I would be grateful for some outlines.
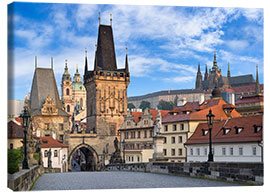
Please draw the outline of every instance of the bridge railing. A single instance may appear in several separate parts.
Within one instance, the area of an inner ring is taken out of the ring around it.
[[[203,177],[201,178],[220,180],[232,182],[236,182],[253,184],[258,185],[263,185],[263,163],[226,162],[189,162],[183,163],[161,162],[150,162],[148,163],[143,163],[121,164],[113,164],[106,166],[105,170],[110,171],[130,171],[145,172],[158,173],[175,174],[184,176]]]

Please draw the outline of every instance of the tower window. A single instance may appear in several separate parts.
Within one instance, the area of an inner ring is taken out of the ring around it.
[[[83,100],[84,99],[80,98],[80,105],[82,108],[83,104]]]
[[[67,105],[67,112],[70,112],[70,105]]]
[[[66,91],[66,95],[69,95],[70,93],[69,89],[67,87]]]

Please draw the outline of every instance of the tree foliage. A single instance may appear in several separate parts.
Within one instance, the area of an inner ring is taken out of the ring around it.
[[[176,95],[174,99],[174,100],[173,104],[175,108],[177,105],[178,100],[178,96]]]
[[[8,149],[8,173],[12,174],[19,171],[19,164],[23,157],[23,155],[20,149],[20,148],[16,149]]]
[[[159,110],[172,110],[174,106],[174,103],[171,101],[167,102],[169,101],[160,100],[158,105],[157,106]]]
[[[150,108],[151,104],[150,102],[146,101],[142,101],[139,107],[140,108],[144,111],[146,108]]]
[[[127,107],[128,107],[129,110],[134,109],[136,108],[134,104],[132,103],[128,103]]]

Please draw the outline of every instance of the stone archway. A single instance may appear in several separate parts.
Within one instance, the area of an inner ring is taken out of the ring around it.
[[[90,145],[83,143],[78,145],[74,148],[73,149],[69,155],[68,160],[68,164],[69,171],[95,171],[99,170],[98,163],[99,165],[99,160],[98,155],[94,148],[93,149]],[[77,169],[73,168],[76,166]],[[79,159],[78,157],[79,155]]]

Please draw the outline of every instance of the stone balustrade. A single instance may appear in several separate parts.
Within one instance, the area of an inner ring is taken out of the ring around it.
[[[246,163],[242,162],[237,163],[233,162],[214,162],[210,163],[206,162],[191,162],[183,163],[161,162],[151,162],[147,163],[143,163],[123,164],[112,164],[107,166],[104,170],[111,171],[129,171],[146,172],[157,173],[174,174],[184,176],[201,177],[209,179],[221,180],[231,182],[245,183],[259,185],[263,185],[263,163]]]

